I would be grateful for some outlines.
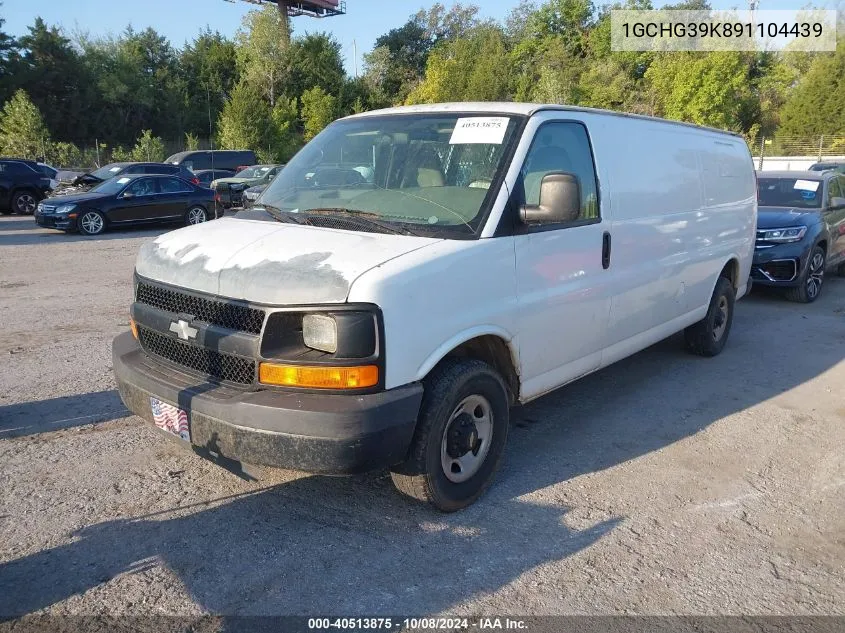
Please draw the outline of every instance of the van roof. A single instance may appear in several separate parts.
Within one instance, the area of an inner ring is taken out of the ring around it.
[[[432,113],[468,112],[481,114],[488,113],[497,113],[529,116],[542,111],[573,111],[640,119],[672,124],[729,135],[735,137],[742,138],[740,134],[725,130],[680,121],[676,121],[649,116],[587,107],[551,104],[504,102],[453,102],[446,103],[400,106],[371,111],[345,117],[350,119],[389,114]]]

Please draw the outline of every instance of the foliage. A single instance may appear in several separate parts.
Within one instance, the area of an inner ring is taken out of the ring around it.
[[[302,94],[302,114],[305,132],[304,137],[306,141],[314,137],[336,118],[336,98],[328,94],[321,87],[315,87]]]
[[[287,29],[286,17],[272,4],[267,4],[260,10],[251,11],[245,16],[242,27],[238,32],[237,64],[243,80],[259,89],[269,100],[272,107],[287,77],[287,66],[289,54],[288,42],[279,34]]]
[[[166,157],[166,149],[161,138],[153,136],[151,130],[143,130],[136,143],[131,153],[133,161],[144,162],[162,162]]]
[[[39,110],[32,102],[24,90],[18,90],[4,106],[0,114],[0,154],[31,159],[43,157],[50,142],[49,134]]]
[[[408,96],[407,103],[427,103],[451,101],[481,101],[504,100],[508,98],[510,83],[508,57],[505,36],[501,28],[494,25],[481,25],[474,28],[462,38],[450,40],[437,47],[428,59],[425,78]]]
[[[193,151],[199,149],[199,140],[197,136],[189,132],[185,132],[185,151]]]
[[[98,160],[95,142],[103,142],[99,160],[159,157],[170,151],[200,146],[200,139],[217,138],[224,147],[254,149],[264,161],[284,161],[336,117],[394,104],[465,100],[505,100],[557,102],[662,116],[737,130],[750,139],[760,135],[842,135],[845,130],[845,42],[836,52],[690,53],[614,52],[610,43],[610,9],[651,9],[653,0],[615,0],[612,5],[591,0],[521,0],[502,24],[482,19],[478,5],[435,3],[380,36],[365,57],[364,75],[354,79],[345,73],[340,42],[328,33],[312,33],[289,39],[289,22],[271,2],[246,14],[234,40],[206,28],[179,49],[151,27],[137,32],[129,26],[116,36],[92,37],[84,33],[72,37],[37,17],[24,35],[16,38],[4,33],[0,17],[0,152],[47,156],[52,162],[91,166]],[[708,0],[681,0],[668,8],[709,8]]]
[[[845,46],[845,40],[840,38],[836,52],[831,55],[817,55],[796,88],[791,91],[783,107],[780,132],[785,135],[801,135],[842,134],[845,129]]]

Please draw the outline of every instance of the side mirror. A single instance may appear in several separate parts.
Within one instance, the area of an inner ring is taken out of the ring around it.
[[[121,194],[121,198],[126,199],[130,199],[135,197],[135,194],[131,192],[128,191]]]
[[[845,198],[841,197],[832,197],[829,207],[832,210],[845,209]]]
[[[540,187],[539,206],[527,205],[521,209],[521,220],[527,224],[547,224],[572,222],[580,216],[581,210],[581,202],[580,185],[578,179],[574,174],[563,172],[550,172],[543,177]]]

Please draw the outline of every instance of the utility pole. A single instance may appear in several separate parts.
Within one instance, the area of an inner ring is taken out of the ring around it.
[[[212,171],[214,168],[214,156],[213,133],[211,112],[210,101],[210,87],[207,83],[207,104],[208,112],[209,134],[209,140],[211,152],[211,165]]]
[[[354,66],[354,70],[355,76],[357,79],[358,75],[358,62],[357,45],[356,40],[353,39],[353,48]]]

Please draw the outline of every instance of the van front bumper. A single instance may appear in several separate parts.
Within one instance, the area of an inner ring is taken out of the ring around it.
[[[191,443],[200,453],[245,463],[293,469],[322,474],[354,474],[388,467],[405,461],[413,435],[422,397],[422,384],[416,383],[380,393],[361,395],[288,392],[272,390],[246,391],[207,382],[150,359],[129,332],[115,338],[113,344],[113,367],[121,399],[134,414],[154,424],[150,398],[156,398],[188,412]]]

